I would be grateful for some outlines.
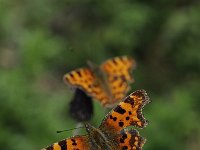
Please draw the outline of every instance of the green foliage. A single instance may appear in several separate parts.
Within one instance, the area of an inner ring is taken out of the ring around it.
[[[199,51],[200,47],[200,21],[199,17],[200,11],[200,6],[198,1],[191,0],[191,1],[172,0],[168,1],[148,1],[144,0],[140,1],[132,1],[128,0],[118,1],[111,0],[96,1],[86,0],[82,1],[78,0],[70,1],[40,0],[30,1],[14,1],[0,0],[0,113],[0,149],[9,150],[16,150],[27,149],[31,150],[40,149],[45,146],[61,139],[71,136],[71,132],[66,132],[62,134],[55,134],[56,130],[72,128],[76,126],[76,122],[68,116],[68,111],[69,103],[73,94],[62,81],[62,77],[66,72],[79,67],[85,66],[88,59],[98,64],[111,57],[122,55],[129,55],[133,57],[137,60],[137,68],[133,74],[136,81],[132,86],[132,91],[143,88],[148,92],[152,102],[144,108],[144,113],[150,124],[144,129],[140,131],[141,135],[148,139],[143,149],[149,149],[175,150],[179,149],[186,150],[197,150],[200,146],[200,127],[199,116],[200,96],[199,92],[200,86],[199,74],[200,70],[200,55]],[[95,108],[94,116],[92,120],[93,125],[98,126],[106,113],[98,102],[94,102]]]

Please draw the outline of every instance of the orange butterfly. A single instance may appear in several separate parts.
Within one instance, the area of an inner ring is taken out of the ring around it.
[[[122,57],[115,57],[106,61],[102,64],[100,66],[97,70],[94,71],[94,68],[90,67],[91,68],[80,68],[64,75],[64,80],[68,85],[73,86],[74,86],[83,90],[89,95],[94,98],[100,101],[103,105],[107,107],[111,106],[117,102],[125,96],[129,89],[129,83],[133,82],[135,80],[131,78],[130,72],[136,65],[135,60],[129,57],[125,56],[120,56]]]
[[[62,140],[49,146],[42,150],[141,150],[146,140],[140,136],[137,130],[132,129],[128,129],[125,127],[132,126],[142,128],[146,126],[148,122],[142,114],[142,109],[146,104],[150,102],[149,98],[144,90],[139,90],[132,93],[121,102],[106,116],[99,127],[100,128],[96,128],[87,123],[85,124],[86,130],[88,134],[81,136],[76,136]]]

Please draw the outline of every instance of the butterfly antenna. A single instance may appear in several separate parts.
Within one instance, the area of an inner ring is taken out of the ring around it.
[[[63,130],[59,130],[55,132],[60,133],[68,131],[74,130],[82,128],[86,128],[83,126],[75,128],[74,128]]]

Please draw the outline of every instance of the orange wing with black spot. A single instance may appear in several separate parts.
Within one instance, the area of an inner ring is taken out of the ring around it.
[[[130,130],[123,130],[118,137],[117,140],[119,144],[119,149],[122,150],[141,150],[146,140],[140,136],[137,130],[132,129]]]
[[[71,86],[74,86],[79,88],[83,90],[89,95],[100,101],[103,104],[107,103],[109,98],[108,97],[104,90],[97,81],[96,77],[95,76],[91,70],[92,69],[86,68],[82,68],[72,71],[71,72],[64,75],[64,81]]]
[[[148,123],[148,122],[144,117],[142,114],[142,109],[146,104],[150,102],[149,98],[145,90],[138,90],[132,93],[121,102],[117,106],[117,107],[112,110],[104,119],[102,122],[102,123],[99,128],[103,131],[107,132],[116,133],[120,132],[123,128],[125,128],[129,126],[135,126],[141,128],[145,127]]]
[[[129,83],[134,82],[134,80],[131,76],[131,71],[136,65],[135,60],[130,57],[126,56],[123,56],[119,57],[115,57],[104,62],[101,66],[101,70],[106,73],[109,88],[112,96],[113,96],[113,100],[116,100],[112,103],[114,103],[124,98],[129,89]]]
[[[76,136],[74,137],[62,140],[47,147],[41,150],[91,150],[91,146],[89,142],[88,136]]]
[[[87,94],[100,101],[102,105],[107,106],[107,107],[111,106],[120,100],[125,96],[129,89],[129,83],[134,81],[130,75],[130,71],[135,67],[135,63],[134,59],[131,58],[126,56],[122,56],[120,57],[116,57],[108,60],[103,63],[100,67],[100,69],[101,73],[105,74],[106,80],[106,82],[104,82],[104,77],[100,78],[99,76],[98,80],[91,68],[82,68],[72,71],[71,72],[64,75],[64,81],[71,86],[74,86],[79,88],[85,91]]]

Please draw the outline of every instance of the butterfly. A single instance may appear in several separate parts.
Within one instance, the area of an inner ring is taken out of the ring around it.
[[[133,129],[129,129],[126,127],[133,126],[141,128],[147,126],[148,122],[142,114],[142,109],[146,104],[150,102],[149,98],[145,90],[137,90],[129,95],[107,114],[98,128],[96,128],[85,122],[85,127],[88,134],[80,136],[80,135],[65,139],[51,145],[41,150],[141,150],[146,140],[140,136],[137,130]]]
[[[121,56],[119,57],[115,57],[111,59],[109,59],[96,68],[91,65],[90,64],[91,67],[80,68],[70,72],[64,75],[63,79],[68,85],[76,87],[81,89],[87,93],[90,96],[100,101],[103,106],[108,107],[112,106],[124,97],[130,88],[128,84],[134,82],[134,79],[132,78],[130,73],[133,68],[135,68],[136,64],[134,59],[130,57],[126,56]]]

